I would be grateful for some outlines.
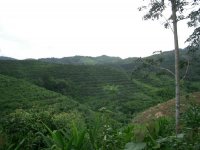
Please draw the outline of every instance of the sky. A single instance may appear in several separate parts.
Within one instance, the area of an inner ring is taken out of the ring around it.
[[[173,35],[171,30],[163,27],[164,20],[156,21],[144,21],[142,17],[144,13],[138,11],[138,7],[142,5],[142,0],[0,0],[0,56],[7,56],[19,59],[32,58],[57,57],[59,58],[64,57],[77,55],[90,56],[98,56],[102,55],[117,56],[122,58],[133,57],[143,57],[151,55],[155,51],[161,50],[164,51],[173,49]],[[191,32],[191,29],[188,29],[186,23],[179,23],[179,44],[182,49],[186,46],[185,41]]]

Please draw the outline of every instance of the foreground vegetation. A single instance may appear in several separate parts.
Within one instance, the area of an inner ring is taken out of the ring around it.
[[[75,150],[91,150],[96,149],[109,150],[107,149],[116,150],[118,149],[133,150],[155,149],[170,150],[176,149],[181,150],[198,150],[200,147],[200,133],[199,129],[200,113],[200,106],[190,105],[190,107],[182,114],[181,131],[177,136],[174,133],[174,120],[167,117],[161,117],[144,124],[132,124],[124,126],[118,126],[107,117],[106,114],[96,116],[91,122],[85,122],[80,120],[82,119],[78,117],[72,118],[71,115],[60,114],[59,119],[53,121],[48,119],[51,118],[46,114],[39,117],[42,113],[38,114],[31,112],[27,112],[19,110],[11,115],[8,120],[12,120],[1,134],[1,139],[8,139],[7,143],[2,144],[1,149],[45,149],[68,150],[74,149]],[[35,118],[42,120],[36,122]],[[53,123],[56,126],[52,126]],[[14,141],[10,141],[11,138]]]

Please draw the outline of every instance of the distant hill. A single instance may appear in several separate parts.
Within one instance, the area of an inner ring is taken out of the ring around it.
[[[57,58],[51,57],[53,58],[42,58],[37,60],[50,63],[64,64],[68,64],[85,65],[97,65],[104,64],[108,65],[108,64],[112,65],[121,64],[128,64],[135,63],[135,61],[140,57],[131,57],[124,59],[123,59],[119,57],[114,57],[103,55],[101,56],[96,57],[86,56],[75,56],[69,57]],[[167,61],[171,60],[170,61],[174,59],[174,52],[172,51],[165,51],[161,53],[156,53],[150,56],[143,58],[153,58],[164,57]],[[188,50],[181,49],[180,51],[180,55],[186,55],[187,51]]]
[[[10,57],[0,56],[0,60],[17,60],[15,59]]]
[[[78,64],[91,65],[104,64],[117,63],[122,61],[123,60],[119,57],[111,57],[104,55],[98,57],[82,56],[67,57],[59,58],[45,58],[39,59],[40,61],[52,63],[65,64]]]
[[[42,58],[37,60],[50,63],[67,64],[71,64],[82,65],[100,65],[107,64],[105,65],[111,64],[109,65],[118,64],[125,64],[134,62],[137,58],[138,57],[132,57],[124,59],[123,59],[119,57],[114,57],[103,55],[101,56],[96,57],[84,56],[75,56],[71,57],[55,58]]]

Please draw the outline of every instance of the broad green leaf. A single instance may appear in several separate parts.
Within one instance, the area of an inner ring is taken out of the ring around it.
[[[127,143],[125,147],[125,150],[144,150],[146,147],[146,143],[137,143],[129,142],[131,143]]]
[[[179,135],[178,133],[177,138],[183,138],[184,136],[184,134],[182,133],[180,134]]]

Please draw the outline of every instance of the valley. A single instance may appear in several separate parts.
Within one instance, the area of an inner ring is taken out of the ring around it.
[[[164,111],[169,112],[174,109],[172,102],[167,100],[173,99],[175,94],[174,83],[174,77],[168,72],[160,68],[160,66],[167,68],[173,71],[173,65],[172,50],[161,54],[157,54],[144,58],[133,58],[123,59],[116,57],[103,56],[97,57],[85,57],[79,56],[57,59],[53,58],[34,60],[17,60],[5,57],[0,60],[0,106],[1,120],[0,149],[20,147],[24,149],[41,149],[49,145],[61,145],[59,139],[67,141],[66,143],[70,144],[70,137],[74,138],[75,130],[78,137],[83,139],[76,139],[81,143],[76,143],[73,138],[71,145],[78,149],[94,149],[100,147],[103,149],[123,149],[127,143],[131,141],[132,135],[132,127],[136,123],[152,122],[149,120],[156,120],[156,117],[150,119],[146,116],[150,115],[154,116],[159,112],[161,117],[173,118],[174,111],[169,115],[165,115]],[[181,83],[181,94],[183,99],[192,93],[200,91],[200,68],[199,53],[189,57],[186,50],[181,50],[181,59],[183,63],[181,70],[181,76],[186,76]],[[199,99],[198,95],[193,103],[199,105]],[[186,59],[190,62],[186,75],[187,64]],[[184,105],[191,105],[188,101],[184,100]],[[64,130],[69,137],[65,140]],[[169,103],[169,107],[163,107]],[[183,113],[190,107],[184,109]],[[101,140],[107,137],[105,141]],[[195,94],[189,98],[194,96],[199,94]],[[117,135],[122,132],[122,135]],[[58,139],[53,139],[57,136]]]

